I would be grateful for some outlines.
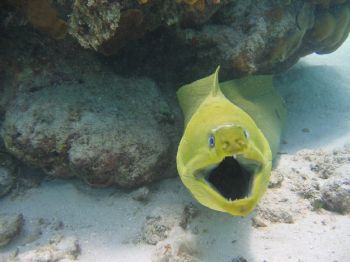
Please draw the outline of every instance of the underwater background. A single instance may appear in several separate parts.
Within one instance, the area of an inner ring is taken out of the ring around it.
[[[5,0],[0,2],[0,261],[286,261],[350,261],[350,101],[350,2],[346,0],[309,1],[153,0]],[[284,101],[287,115],[277,156],[274,160],[267,191],[253,212],[245,218],[215,211],[199,204],[180,180],[176,166],[176,153],[185,128],[183,115],[176,94],[180,87],[211,74],[220,65],[219,82],[255,75],[273,75],[273,85]]]

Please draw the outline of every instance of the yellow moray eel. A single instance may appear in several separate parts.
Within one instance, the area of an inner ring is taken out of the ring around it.
[[[233,215],[245,216],[252,211],[266,190],[268,185],[272,164],[272,160],[276,153],[280,142],[280,136],[286,113],[282,98],[274,91],[272,80],[272,76],[251,76],[218,84],[218,68],[215,73],[207,77],[181,87],[176,93],[185,118],[185,130],[179,145],[177,155],[177,168],[183,183],[197,200],[203,205],[215,210],[229,213]]]

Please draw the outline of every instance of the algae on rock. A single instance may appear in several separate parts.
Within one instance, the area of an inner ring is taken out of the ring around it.
[[[164,0],[140,1],[74,0],[71,5],[64,1],[55,1],[55,5],[61,16],[69,17],[68,30],[73,38],[82,46],[106,55],[119,55],[110,60],[119,60],[115,63],[129,61],[121,67],[133,70],[136,66],[147,69],[151,66],[162,64],[168,72],[175,69],[182,75],[181,83],[194,80],[213,71],[216,65],[221,65],[222,78],[230,79],[248,74],[274,73],[284,71],[297,62],[300,57],[313,53],[326,54],[334,51],[344,42],[350,32],[350,0],[318,0],[312,1],[296,0],[292,1],[222,0]],[[52,34],[59,24],[66,25],[63,21],[46,19],[44,15],[38,15],[39,23],[34,23],[37,19],[32,19],[33,26]],[[34,0],[33,4],[43,2],[51,18],[59,16],[51,5],[51,0]],[[28,6],[29,10],[39,14],[39,9]],[[43,20],[48,22],[44,27]],[[57,32],[52,35],[61,36]]]
[[[72,15],[69,22],[70,32],[79,42],[83,47],[98,50],[100,45],[114,36],[115,33],[118,26],[121,15],[120,4],[117,2],[86,0],[74,0]]]

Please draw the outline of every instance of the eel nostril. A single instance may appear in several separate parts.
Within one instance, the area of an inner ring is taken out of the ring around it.
[[[244,141],[241,139],[236,139],[235,141],[237,144],[242,146],[243,144],[244,146]]]
[[[225,149],[229,148],[230,144],[228,141],[224,141],[222,148]]]

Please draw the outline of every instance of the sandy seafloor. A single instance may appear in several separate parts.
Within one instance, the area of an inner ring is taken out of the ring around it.
[[[148,201],[135,201],[129,192],[115,188],[103,189],[92,189],[75,180],[57,180],[45,181],[41,185],[19,193],[15,190],[0,200],[1,213],[15,214],[22,213],[25,221],[20,235],[7,246],[0,250],[0,254],[5,261],[16,252],[22,253],[28,250],[34,250],[46,245],[53,239],[60,237],[68,238],[72,236],[76,238],[81,249],[77,261],[153,261],[151,259],[171,257],[175,261],[246,261],[327,261],[350,261],[350,216],[321,209],[314,211],[308,200],[301,196],[299,185],[300,181],[320,181],[317,172],[310,172],[310,163],[305,156],[309,154],[316,156],[311,162],[321,156],[323,152],[335,155],[334,150],[341,150],[350,143],[350,38],[341,48],[329,55],[310,55],[300,60],[298,64],[276,79],[276,87],[285,100],[288,111],[288,119],[276,168],[285,175],[281,187],[269,189],[261,206],[263,211],[264,205],[274,212],[285,211],[291,219],[266,219],[267,227],[252,227],[252,218],[255,213],[245,218],[235,217],[208,209],[197,204],[181,183],[178,177],[164,180],[151,186]],[[350,173],[350,155],[349,150],[342,153],[346,160],[333,166],[334,176],[341,173],[348,177]],[[191,203],[198,214],[189,220],[185,231],[177,227],[182,218],[184,207]],[[148,244],[145,240],[154,234],[157,243],[157,231],[161,231],[169,237],[155,245]],[[145,221],[163,221],[154,230],[146,231],[143,228]],[[176,245],[180,246],[178,251]]]

